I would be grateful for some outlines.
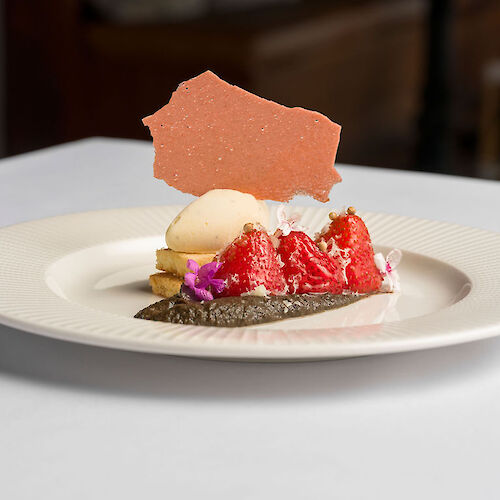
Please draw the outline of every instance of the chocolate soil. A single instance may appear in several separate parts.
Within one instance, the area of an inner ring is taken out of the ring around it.
[[[201,302],[196,302],[181,294],[157,302],[143,309],[136,314],[134,318],[190,325],[229,327],[238,327],[265,323],[302,316],[309,315],[346,306],[358,301],[368,295],[336,295],[328,293],[322,294],[295,294],[269,297],[249,296],[219,298],[211,301]]]

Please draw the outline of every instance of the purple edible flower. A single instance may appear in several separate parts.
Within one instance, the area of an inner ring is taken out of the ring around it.
[[[184,277],[184,283],[181,290],[182,292],[187,294],[192,300],[203,301],[213,300],[212,289],[219,294],[225,287],[225,281],[221,279],[214,279],[213,277],[222,264],[215,262],[211,262],[200,267],[196,261],[189,259],[187,262],[187,268],[192,272],[187,272]]]

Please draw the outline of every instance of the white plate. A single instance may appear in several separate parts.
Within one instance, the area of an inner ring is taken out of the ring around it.
[[[122,349],[200,357],[258,360],[298,360],[334,358],[413,350],[466,342],[500,334],[500,234],[437,222],[384,214],[367,213],[363,215],[378,250],[386,251],[394,246],[403,250],[404,256],[399,268],[403,290],[401,294],[373,296],[341,309],[306,317],[246,328],[224,328],[185,326],[134,319],[133,315],[140,309],[159,299],[150,293],[147,276],[154,271],[155,249],[162,246],[165,229],[181,207],[168,206],[90,212],[45,219],[0,229],[0,322],[27,331],[66,340]],[[302,223],[315,231],[325,224],[328,212],[327,208],[298,208],[303,214]]]

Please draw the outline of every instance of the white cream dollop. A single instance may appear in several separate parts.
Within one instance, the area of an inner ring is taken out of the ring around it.
[[[166,243],[169,248],[177,252],[198,253],[214,253],[220,250],[233,241],[241,232],[245,223],[257,223],[267,228],[269,221],[269,212],[266,203],[257,199],[250,194],[228,189],[214,189],[206,193],[194,201],[182,210],[167,229],[166,236]]]
[[[264,297],[268,297],[271,293],[266,289],[265,285],[260,284],[252,290],[248,292],[243,293],[242,296],[251,296]]]

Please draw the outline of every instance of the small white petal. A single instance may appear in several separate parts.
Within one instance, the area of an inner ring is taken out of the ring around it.
[[[287,216],[285,206],[286,205],[280,204],[277,210],[277,215],[278,223],[277,227],[282,233],[285,236],[289,235],[291,231],[305,231],[306,229],[298,224],[301,218],[301,214],[295,213],[288,217]]]
[[[382,253],[376,253],[374,256],[374,261],[377,268],[381,273],[381,274],[385,275],[386,273],[386,261]]]
[[[389,265],[390,265],[392,269],[394,269],[398,266],[401,261],[402,257],[402,252],[398,249],[392,249],[387,256],[386,260]]]
[[[393,270],[390,274],[393,286],[393,290],[391,291],[398,292],[401,290],[400,284],[400,280],[399,273],[395,270]]]
[[[280,204],[277,209],[277,211],[278,227],[282,222],[286,221],[286,215],[285,206],[282,204]]]
[[[389,293],[393,292],[394,288],[394,286],[393,281],[389,275],[385,275],[383,279],[380,289],[381,292]]]

